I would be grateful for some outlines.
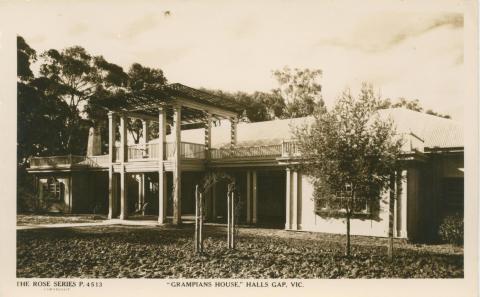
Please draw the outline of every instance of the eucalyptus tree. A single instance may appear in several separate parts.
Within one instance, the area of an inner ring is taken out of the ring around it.
[[[273,71],[273,75],[277,81],[279,86],[272,93],[284,99],[285,105],[283,117],[287,117],[294,118],[312,115],[317,108],[320,111],[324,109],[324,102],[321,95],[321,85],[318,81],[322,74],[321,69],[305,69],[285,67],[283,69]]]

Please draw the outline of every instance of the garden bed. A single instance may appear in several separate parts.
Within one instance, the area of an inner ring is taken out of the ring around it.
[[[396,242],[395,261],[389,262],[386,256],[386,240],[382,238],[353,237],[352,258],[344,257],[344,237],[340,235],[289,232],[285,231],[248,228],[240,230],[237,247],[233,252],[226,249],[226,228],[222,226],[206,226],[205,253],[201,256],[194,255],[193,228],[189,225],[180,228],[168,227],[117,226],[88,227],[22,230],[17,230],[17,277],[74,277],[97,278],[463,278],[463,249],[450,246],[429,246],[413,245],[402,241]]]

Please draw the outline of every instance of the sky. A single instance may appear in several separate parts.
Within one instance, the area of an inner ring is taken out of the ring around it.
[[[268,91],[278,86],[271,72],[282,67],[321,69],[323,73],[320,79],[324,101],[330,106],[346,87],[356,93],[363,82],[371,83],[384,98],[397,98],[418,99],[424,108],[451,115],[454,119],[462,120],[465,99],[464,88],[464,1],[458,1],[283,1],[189,1],[84,1],[26,1],[21,4],[0,3],[0,7],[9,5],[10,17],[16,19],[16,32],[25,38],[28,44],[39,52],[52,48],[59,49],[75,45],[83,46],[93,55],[103,55],[106,59],[127,69],[134,62],[163,70],[169,82],[179,82],[196,88],[201,87],[231,91]]]

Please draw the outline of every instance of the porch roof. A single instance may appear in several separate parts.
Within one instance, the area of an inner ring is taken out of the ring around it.
[[[232,100],[214,95],[207,92],[192,88],[178,83],[174,83],[158,88],[136,92],[126,93],[119,93],[103,99],[97,100],[96,104],[110,111],[118,112],[133,113],[150,117],[158,117],[158,109],[162,107],[167,109],[167,117],[170,118],[173,112],[171,107],[177,105],[182,106],[182,124],[189,124],[202,122],[206,111],[216,119],[235,117],[242,111],[242,107]]]

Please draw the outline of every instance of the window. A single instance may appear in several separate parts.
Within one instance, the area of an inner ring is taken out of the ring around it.
[[[49,177],[51,178],[48,178],[47,182],[43,184],[43,187],[44,197],[54,200],[61,200],[63,199],[64,187],[63,183],[59,181],[55,178],[53,177]]]
[[[351,185],[346,185],[344,190],[333,194],[321,194],[317,192],[315,196],[315,211],[318,215],[328,217],[345,217],[346,213],[345,208],[345,204],[351,196],[352,190]],[[374,210],[378,209],[375,205],[379,206],[379,201],[372,201],[363,196],[356,196],[353,202],[353,206],[352,217],[357,218],[372,218],[377,212]]]

